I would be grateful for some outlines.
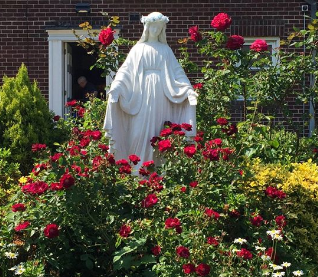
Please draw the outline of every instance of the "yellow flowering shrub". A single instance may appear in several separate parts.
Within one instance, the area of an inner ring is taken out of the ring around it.
[[[287,197],[285,202],[282,206],[282,211],[287,219],[287,223],[292,227],[294,236],[293,238],[293,244],[299,249],[308,257],[312,258],[314,261],[318,261],[318,244],[313,242],[318,242],[318,165],[310,160],[303,163],[294,163],[290,165],[272,164],[264,164],[258,159],[254,159],[247,167],[247,171],[252,174],[248,177],[247,175],[247,180],[244,184],[244,188],[246,193],[257,198],[264,197],[266,188],[272,186],[286,193]]]

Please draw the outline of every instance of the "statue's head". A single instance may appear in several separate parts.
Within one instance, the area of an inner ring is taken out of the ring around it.
[[[149,35],[149,30],[151,26],[155,25],[161,29],[161,30],[158,35],[158,40],[159,42],[167,44],[166,38],[166,34],[165,29],[166,31],[166,25],[169,21],[168,17],[167,17],[162,14],[158,12],[153,12],[146,16],[142,16],[141,21],[144,25],[144,30],[139,42],[144,42],[148,41]]]

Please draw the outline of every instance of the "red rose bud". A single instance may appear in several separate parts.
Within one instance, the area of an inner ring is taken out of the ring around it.
[[[160,255],[161,251],[161,247],[158,245],[154,247],[151,249],[151,250],[153,254],[153,255],[157,256]]]
[[[122,225],[120,229],[119,234],[121,237],[128,237],[130,235],[131,231],[131,227],[127,225]]]
[[[189,32],[191,40],[195,41],[193,42],[197,42],[201,40],[202,40],[202,36],[200,32],[199,33],[199,29],[198,26],[194,26],[189,28]]]
[[[59,236],[59,229],[58,225],[54,224],[49,224],[45,227],[44,231],[44,235],[48,238],[54,238],[58,236]]]
[[[243,37],[238,35],[233,35],[229,37],[227,42],[226,44],[226,48],[230,49],[231,50],[237,50],[241,48],[245,42]]]
[[[256,39],[251,45],[250,48],[252,51],[259,52],[266,51],[268,50],[268,46],[265,40],[260,39]]]
[[[228,28],[231,24],[232,20],[231,19],[228,15],[229,14],[223,13],[219,13],[219,14],[215,16],[211,22],[211,26],[219,31],[223,31]]]
[[[77,100],[70,100],[72,101],[68,101],[65,105],[67,107],[73,107],[77,105]]]
[[[198,181],[192,181],[194,182],[190,182],[189,186],[193,188],[197,187],[198,185]]]
[[[99,35],[99,40],[104,46],[108,46],[109,45],[113,42],[114,38],[114,34],[115,30],[114,32],[110,27],[106,27],[108,28],[102,30]]]

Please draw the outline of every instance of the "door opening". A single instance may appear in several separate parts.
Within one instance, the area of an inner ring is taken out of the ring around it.
[[[88,83],[92,84],[96,89],[98,98],[105,99],[105,90],[106,82],[105,77],[101,77],[103,70],[98,68],[89,69],[95,63],[94,57],[90,56],[86,52],[82,47],[78,46],[76,42],[67,42],[65,46],[65,85],[67,101],[74,99],[79,100],[83,100],[83,89],[78,83],[78,78],[84,76]]]

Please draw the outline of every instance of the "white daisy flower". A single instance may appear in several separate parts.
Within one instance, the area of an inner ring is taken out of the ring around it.
[[[17,266],[15,266],[9,269],[11,271],[15,271],[17,268]]]
[[[242,245],[242,244],[247,243],[247,240],[242,238],[238,238],[234,240],[234,243],[238,243]]]
[[[266,255],[262,255],[261,258],[263,261],[267,261],[271,260],[271,257]]]
[[[280,265],[283,266],[285,268],[292,266],[291,265],[291,263],[285,262],[284,262]]]
[[[266,250],[266,247],[255,246],[256,251],[257,250],[264,251]]]
[[[281,270],[284,268],[282,266],[274,264],[270,264],[270,267],[274,268],[272,269],[276,271],[277,270]]]
[[[18,268],[15,272],[16,275],[20,275],[24,273],[26,269],[24,268]]]
[[[293,275],[296,276],[300,276],[304,275],[303,271],[301,270],[296,270],[298,271],[293,271]]]
[[[285,276],[285,272],[275,272],[277,273],[273,273],[272,276],[273,277],[280,277]]]
[[[5,252],[5,256],[10,259],[14,259],[17,258],[18,254],[17,253],[9,252]]]
[[[270,272],[269,271],[265,271],[265,273],[264,271],[262,275],[265,276],[269,276],[270,274]]]

